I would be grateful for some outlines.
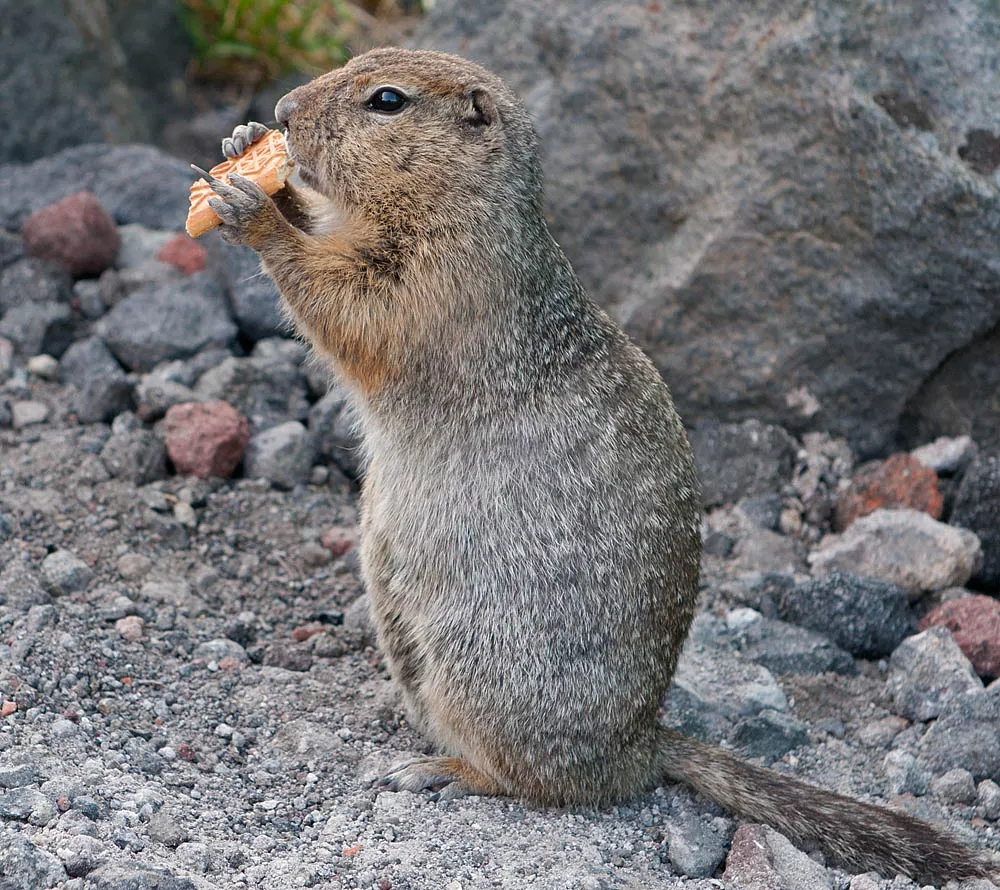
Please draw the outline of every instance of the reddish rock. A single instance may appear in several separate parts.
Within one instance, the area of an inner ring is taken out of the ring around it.
[[[1000,676],[1000,601],[984,595],[972,595],[943,603],[928,613],[919,624],[921,631],[938,624],[951,631],[956,642],[980,676],[990,678]]]
[[[181,233],[169,240],[156,254],[156,259],[175,266],[185,274],[190,275],[205,269],[207,260],[206,250],[203,246],[185,234]]]
[[[292,638],[299,642],[303,642],[319,633],[323,632],[324,628],[323,624],[314,623],[312,624],[304,625],[297,627],[292,630]]]
[[[181,742],[177,748],[177,756],[186,761],[191,762],[197,759],[197,754],[193,747],[188,742]]]
[[[0,705],[0,717],[6,717],[14,714],[17,710],[17,706],[16,702],[10,701],[3,701]]]
[[[835,526],[838,531],[842,531],[858,518],[865,516],[881,508],[908,508],[928,513],[933,519],[940,519],[943,511],[943,498],[939,490],[937,474],[909,454],[899,453],[890,457],[883,463],[860,469],[853,479],[849,488],[839,496],[835,516]]]
[[[167,411],[165,419],[166,443],[168,453],[179,473],[204,478],[212,476],[227,477],[236,469],[243,457],[250,435],[249,422],[235,408],[223,401],[205,403],[188,402],[173,406]]]
[[[137,642],[142,639],[144,623],[143,619],[137,616],[127,616],[115,621],[115,627],[121,637],[130,642]]]
[[[774,867],[774,858],[768,842],[767,831],[763,825],[745,823],[739,827],[733,837],[723,876],[724,880],[745,890],[779,890],[782,886],[781,879]]]
[[[322,546],[328,550],[334,557],[338,557],[342,556],[348,552],[355,546],[356,540],[354,532],[340,527],[333,527],[328,529],[322,534],[320,542]]]
[[[37,211],[26,218],[22,233],[26,252],[33,256],[58,263],[75,277],[96,276],[113,264],[119,245],[119,236],[115,222],[96,196],[89,192],[81,191]]]

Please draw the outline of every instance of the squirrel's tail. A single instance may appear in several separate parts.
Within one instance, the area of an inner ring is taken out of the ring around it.
[[[682,782],[735,815],[772,826],[797,844],[818,846],[842,865],[863,871],[874,870],[890,877],[900,872],[918,880],[942,883],[950,879],[979,877],[988,878],[1000,875],[1000,865],[988,855],[971,849],[947,833],[904,813],[862,803],[741,761],[716,746],[693,740],[664,727],[659,730],[660,764],[663,778]]]

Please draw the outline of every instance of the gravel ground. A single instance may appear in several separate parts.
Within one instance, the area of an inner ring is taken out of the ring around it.
[[[602,811],[539,809],[508,800],[470,798],[441,804],[411,793],[376,793],[372,780],[390,764],[425,749],[403,715],[370,631],[356,557],[358,461],[342,396],[281,331],[273,292],[246,256],[208,242],[206,251],[164,229],[182,215],[186,171],[149,149],[118,149],[90,182],[115,215],[102,243],[86,244],[87,228],[78,229],[74,276],[23,254],[46,240],[17,235],[22,210],[12,214],[0,239],[0,890],[177,890],[250,887],[397,890],[684,888],[907,890],[912,882],[846,874],[672,785]],[[998,504],[995,466],[964,439],[935,445],[922,457],[857,468],[845,442],[816,434],[797,440],[781,430],[754,422],[699,427],[693,438],[708,493],[702,607],[663,714],[669,723],[830,789],[910,809],[989,849],[1000,847],[1000,685],[987,674],[1000,657],[997,639],[976,634],[996,618],[990,596],[971,597],[964,584],[989,582],[1000,553],[989,526]],[[134,171],[137,162],[159,169],[160,191],[135,205],[115,185],[115,166]],[[70,182],[93,161],[87,149],[46,160]],[[935,608],[964,599],[961,635],[938,625]],[[221,467],[227,479],[180,476],[176,467]],[[974,534],[944,522],[955,496]],[[116,258],[98,279],[84,262],[96,255]],[[47,215],[56,237],[73,207]],[[76,212],[96,213],[92,199],[77,199]]]

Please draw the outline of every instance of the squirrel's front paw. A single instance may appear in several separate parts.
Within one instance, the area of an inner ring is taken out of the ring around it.
[[[227,137],[222,140],[222,151],[226,158],[236,158],[243,154],[248,148],[268,133],[268,128],[257,122],[249,122],[244,125],[240,125],[235,128],[231,137]]]
[[[228,182],[215,177],[209,172],[194,168],[207,180],[216,197],[209,198],[208,205],[221,219],[220,235],[229,244],[246,245],[258,250],[274,235],[283,222],[283,218],[272,200],[257,184],[243,176],[235,173],[228,174]]]

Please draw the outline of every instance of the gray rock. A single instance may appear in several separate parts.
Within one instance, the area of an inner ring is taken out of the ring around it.
[[[82,423],[109,422],[122,412],[130,408],[133,396],[133,387],[127,376],[100,337],[90,337],[76,342],[66,351],[60,362],[64,379],[73,385],[75,393],[71,401],[72,409]]]
[[[781,428],[764,424],[756,420],[749,420],[741,424],[726,424],[709,421],[700,422],[689,435],[702,483],[704,506],[715,506],[734,502],[754,495],[774,493],[790,478],[797,449],[795,441]]]
[[[154,422],[162,418],[173,405],[210,400],[181,383],[158,376],[155,370],[143,376],[135,388],[135,396],[137,404],[137,412],[145,422]]]
[[[887,690],[893,700],[895,712],[911,720],[927,721],[941,714],[949,702],[966,692],[982,691],[982,682],[948,630],[938,626],[904,640],[891,655]]]
[[[244,664],[249,660],[247,654],[242,645],[232,639],[224,638],[218,638],[198,645],[193,652],[193,657],[197,659],[203,659],[207,661],[217,661],[227,657],[232,658]]]
[[[978,806],[982,807],[984,816],[992,821],[1000,820],[1000,785],[989,779],[984,779],[978,784],[976,802]]]
[[[900,587],[912,598],[917,598],[925,592],[965,585],[982,564],[982,552],[976,535],[964,529],[955,528],[936,521],[924,512],[906,509],[894,510],[880,509],[857,520],[840,536],[830,536],[808,557],[815,575],[826,575],[836,570],[882,580]]]
[[[187,164],[152,146],[142,145],[116,146],[85,145],[68,149],[29,164],[0,164],[0,192],[5,196],[0,212],[0,226],[15,229],[32,212],[80,190],[92,191],[119,224],[140,223],[152,228],[181,230],[187,213],[188,201],[187,193],[194,176]]]
[[[952,436],[958,430],[967,432],[981,448],[996,453],[1000,446],[1000,406],[991,396],[1000,389],[1000,366],[995,359],[1000,349],[1000,327],[995,327],[989,334],[972,338],[944,360],[925,381],[911,400],[900,422],[901,439],[908,447],[919,445],[939,436]]]
[[[691,814],[670,821],[667,851],[671,865],[680,873],[692,878],[711,877],[726,856],[725,839],[721,837],[697,815]]]
[[[308,480],[314,457],[313,445],[306,428],[298,421],[290,421],[252,436],[248,444],[244,458],[244,471],[247,477],[268,479],[275,487],[289,489]]]
[[[778,675],[787,674],[799,674],[814,675],[831,671],[843,674],[852,674],[855,670],[854,660],[849,653],[835,644],[829,637],[783,621],[763,618],[759,617],[738,631],[736,638],[741,653],[744,657]]]
[[[176,854],[178,861],[189,871],[202,874],[207,873],[211,867],[211,855],[207,845],[199,842],[185,842],[177,847]]]
[[[36,788],[30,787],[22,787],[9,790],[0,794],[0,819],[7,819],[15,821],[26,821],[33,825],[45,825],[57,815],[57,810],[48,797]]]
[[[992,590],[1000,589],[1000,455],[981,455],[967,470],[958,491],[951,518],[953,524],[970,530],[978,536],[983,550],[983,564],[973,578],[976,582]]]
[[[189,836],[188,830],[169,816],[162,809],[151,817],[147,826],[149,837],[154,841],[172,848],[188,840]]]
[[[312,662],[312,653],[310,647],[304,644],[288,642],[275,642],[265,648],[262,655],[262,662],[265,666],[281,668],[285,670],[304,672],[310,669]]]
[[[17,235],[0,228],[0,270],[15,262],[24,256],[24,245],[22,239]]]
[[[177,109],[176,90],[181,86],[191,47],[170,0],[151,0],[140,5],[111,3],[103,8],[103,19],[92,11],[89,16],[70,14],[63,7],[38,0],[10,0],[1,6],[6,26],[0,38],[0,75],[5,88],[0,95],[0,111],[8,121],[20,118],[21,124],[0,135],[0,160],[24,161],[51,154],[67,146],[97,141],[154,141],[159,126]],[[47,113],[27,116],[17,97],[31,95]],[[48,64],[39,67],[38,60],[44,57]]]
[[[50,604],[52,600],[50,594],[46,592],[35,573],[23,562],[17,558],[11,558],[0,573],[0,601],[4,601],[7,606],[17,611],[27,612],[32,606]]]
[[[5,313],[0,321],[0,336],[12,342],[20,354],[25,357],[45,353],[59,358],[73,341],[76,326],[71,308],[66,303],[47,301],[23,303],[14,307]]]
[[[111,308],[147,287],[171,281],[180,281],[182,277],[181,272],[175,266],[155,260],[148,260],[140,265],[128,267],[122,270],[108,269],[101,274],[99,281],[99,290],[102,301],[106,307]]]
[[[69,551],[65,550],[59,550],[50,554],[42,561],[42,573],[49,590],[55,594],[67,594],[84,590],[95,574],[88,564]]]
[[[800,541],[769,530],[752,519],[739,507],[727,507],[714,510],[707,517],[709,533],[704,542],[704,552],[710,556],[721,557],[727,560],[727,568],[730,573],[744,574],[751,573],[805,573],[805,548]]]
[[[346,390],[334,383],[322,398],[313,405],[309,412],[309,429],[318,457],[333,462],[351,478],[359,478],[364,469],[364,458],[356,418],[348,402]]]
[[[824,577],[776,590],[774,600],[779,615],[785,620],[825,635],[852,655],[866,657],[878,657],[890,654],[916,626],[905,592],[894,585],[872,578],[866,578],[839,571],[832,571]]]
[[[932,773],[939,774],[958,768],[969,770],[977,780],[985,778],[1000,782],[1000,687],[991,689],[966,692],[951,699],[943,708],[939,717],[926,732],[920,744],[920,760]]]
[[[83,279],[76,282],[73,287],[73,302],[78,306],[80,311],[85,318],[93,320],[101,317],[107,309],[101,291],[99,283],[96,279]]]
[[[224,245],[223,259],[225,276],[229,292],[232,313],[240,329],[250,340],[255,341],[281,334],[287,334],[291,331],[281,314],[278,291],[271,278],[261,271],[259,256],[250,248]]]
[[[69,837],[59,843],[59,853],[67,874],[71,877],[82,877],[90,873],[109,857],[110,851],[102,842],[90,836],[81,834]]]
[[[100,457],[108,472],[115,477],[130,481],[137,485],[143,485],[167,477],[166,450],[163,442],[152,433],[143,429],[120,432],[111,436],[101,451]]]
[[[175,236],[177,232],[153,229],[141,224],[134,223],[118,226],[119,244],[114,266],[119,270],[141,266],[153,260],[160,249]]]
[[[748,823],[740,826],[734,835],[722,877],[726,887],[741,888],[749,890],[783,890],[790,888],[797,890],[831,890],[831,879],[826,869],[797,848],[783,835],[763,825]]]
[[[928,780],[925,772],[912,754],[899,749],[888,752],[884,762],[884,769],[889,793],[896,795],[909,794],[920,796],[926,793],[928,788]]]
[[[739,502],[738,507],[750,521],[764,529],[771,531],[778,531],[782,507],[782,501],[780,496],[773,493],[752,496]]]
[[[87,875],[87,890],[151,890],[197,890],[196,885],[189,879],[176,876],[168,871],[160,869],[133,868],[109,862]]]
[[[788,714],[770,709],[764,709],[757,715],[740,721],[729,736],[729,743],[741,752],[741,756],[749,758],[759,758],[766,764],[771,764],[792,750],[809,742],[808,734],[806,725]]]
[[[12,426],[16,429],[21,429],[28,426],[44,423],[48,418],[49,414],[48,406],[43,402],[31,400],[32,401],[17,401],[10,405]]]
[[[287,422],[304,420],[308,413],[307,384],[297,365],[283,358],[270,356],[253,356],[246,358],[229,357],[202,375],[194,389],[200,400],[226,400],[250,420],[252,430],[260,432]]]
[[[344,743],[333,731],[323,725],[300,718],[289,722],[276,732],[269,742],[269,747],[282,756],[299,765],[304,765],[312,761],[322,761],[341,756],[344,748]]]
[[[957,768],[948,771],[942,775],[931,780],[929,788],[932,794],[941,799],[951,803],[973,804],[977,799],[977,788],[972,773],[965,769]]]
[[[0,767],[0,788],[16,788],[35,783],[39,778],[39,771],[34,763],[22,763],[16,765]]]
[[[913,450],[910,454],[922,464],[934,470],[940,475],[951,475],[963,471],[976,456],[979,448],[969,435],[954,437],[939,437],[934,441]]]
[[[673,683],[701,709],[717,713],[727,719],[755,715],[765,708],[787,712],[788,704],[784,692],[767,669],[738,657],[721,641],[725,640],[725,631],[719,632],[717,621],[705,613],[696,617],[690,634],[679,660]]]
[[[944,361],[1000,322],[995,250],[1000,222],[1000,193],[989,178],[955,158],[973,128],[1000,131],[995,100],[1000,91],[996,8],[973,0],[947,6],[927,0],[903,6],[822,0],[806,18],[793,2],[707,5],[693,27],[690,7],[676,3],[601,5],[590,0],[463,3],[437,0],[418,33],[417,45],[465,54],[493,68],[523,95],[537,126],[545,160],[547,206],[557,238],[587,286],[637,337],[670,382],[682,415],[690,425],[708,417],[737,421],[752,415],[795,431],[807,425],[847,436],[863,457],[886,450],[915,391]],[[990,403],[999,381],[963,374],[975,411]],[[918,126],[897,111],[900,102],[919,108]],[[860,169],[866,170],[863,197],[856,191]],[[653,96],[672,96],[670,104],[649,100]]]
[[[29,841],[24,837],[11,831],[0,831],[0,887],[4,890],[48,890],[66,879],[67,873],[58,859]]]
[[[118,359],[128,369],[146,371],[163,361],[191,356],[209,344],[226,344],[236,336],[236,327],[229,318],[219,289],[206,273],[148,286],[115,306],[98,324],[98,332]]]
[[[27,257],[8,265],[0,274],[0,315],[17,306],[27,303],[38,303],[53,302],[70,303],[72,280],[69,274],[56,265],[33,257]]]

